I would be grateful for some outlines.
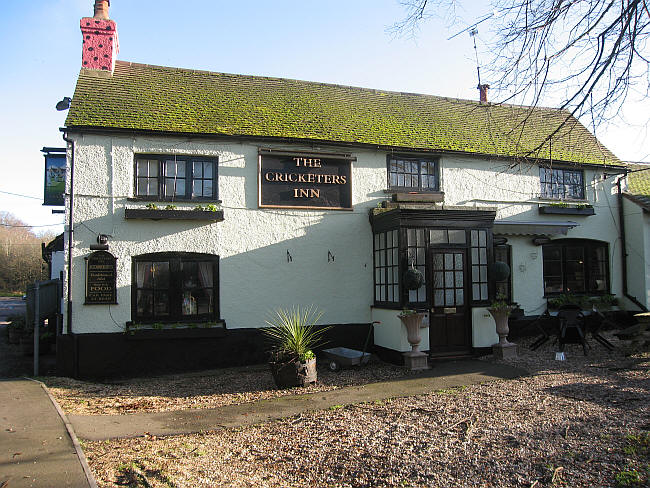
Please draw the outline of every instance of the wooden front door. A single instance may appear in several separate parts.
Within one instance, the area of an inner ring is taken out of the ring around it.
[[[449,249],[429,248],[429,267],[432,285],[430,289],[432,294],[431,301],[433,305],[430,311],[430,353],[435,356],[456,355],[468,354],[471,350],[471,323],[468,304],[469,296],[467,249]]]

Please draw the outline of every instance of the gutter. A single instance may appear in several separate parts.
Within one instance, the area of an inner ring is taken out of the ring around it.
[[[621,185],[621,178],[617,178],[617,195],[619,214],[619,219],[620,225],[619,229],[621,242],[622,279],[623,295],[631,301],[644,312],[648,312],[647,307],[640,302],[635,296],[633,296],[628,293],[627,279],[627,263],[626,238],[624,218],[623,199],[623,195]]]

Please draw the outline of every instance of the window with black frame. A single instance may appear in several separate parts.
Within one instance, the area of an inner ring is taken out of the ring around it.
[[[604,294],[609,293],[609,276],[608,243],[588,240],[572,239],[570,240],[559,240],[543,246],[543,261],[544,289],[545,295],[550,295],[564,293],[589,294]]]
[[[204,254],[184,253],[160,253],[137,256],[133,258],[133,296],[132,317],[135,322],[163,322],[208,321],[218,319],[218,256]]]
[[[511,246],[507,244],[494,246],[494,260],[495,262],[499,261],[507,264],[511,271],[509,275],[506,279],[499,281],[495,281],[495,294],[498,296],[505,296],[508,302],[512,302],[512,287],[511,283],[512,277],[512,258],[511,256],[512,250]]]
[[[146,199],[183,201],[184,200],[200,200],[213,201],[217,200],[217,158],[161,155],[142,155],[135,158],[135,197]]]
[[[418,158],[388,157],[388,181],[389,189],[397,191],[409,191],[430,192],[439,191],[440,187],[439,182],[439,169],[437,160]]]
[[[472,296],[472,300],[476,302],[488,300],[488,255],[487,238],[488,234],[486,230],[480,229],[470,231],[471,268]]]
[[[399,291],[399,260],[398,256],[399,252],[399,231],[397,230],[374,233],[374,264],[375,304],[399,305],[400,300]]]
[[[540,167],[540,173],[541,195],[543,198],[556,199],[585,199],[584,182],[584,174],[582,170],[578,170],[557,168],[548,168]]]

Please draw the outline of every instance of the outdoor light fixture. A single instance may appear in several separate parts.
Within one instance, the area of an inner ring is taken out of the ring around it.
[[[90,245],[90,249],[93,250],[103,250],[105,251],[109,249],[108,240],[109,235],[102,234],[98,234],[97,239],[97,244],[94,244]]]
[[[64,97],[61,101],[57,102],[56,107],[57,111],[62,111],[66,110],[70,108],[71,100],[73,100],[69,97]]]

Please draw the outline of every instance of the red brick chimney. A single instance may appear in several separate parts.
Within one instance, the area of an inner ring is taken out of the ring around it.
[[[479,89],[480,95],[480,102],[483,103],[488,103],[488,90],[490,86],[489,84],[480,84],[476,87]]]
[[[116,24],[114,21],[109,19],[109,12],[110,0],[95,0],[94,9],[94,17],[81,18],[80,25],[83,38],[82,55],[82,68],[113,72],[119,49],[119,45]]]

